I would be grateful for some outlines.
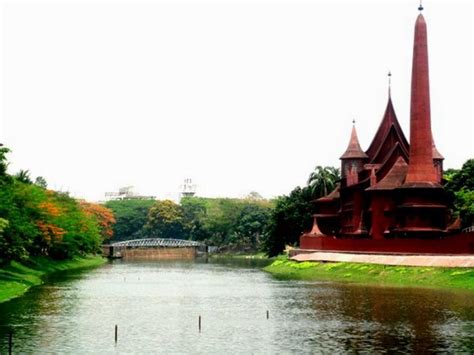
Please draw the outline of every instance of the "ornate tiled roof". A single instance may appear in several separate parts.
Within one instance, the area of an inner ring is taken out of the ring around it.
[[[408,169],[408,165],[402,157],[398,157],[398,159],[385,176],[385,177],[373,186],[372,186],[367,189],[365,189],[369,191],[374,190],[388,190],[396,188],[401,186],[404,182]]]
[[[369,158],[369,163],[381,163],[385,158],[386,151],[384,152],[385,145],[390,148],[397,142],[399,143],[401,148],[408,156],[409,146],[408,142],[399,123],[394,110],[390,95],[383,118],[373,139],[369,147],[366,152]]]

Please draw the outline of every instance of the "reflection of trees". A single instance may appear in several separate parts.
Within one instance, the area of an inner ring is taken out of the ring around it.
[[[52,318],[65,312],[69,314],[73,312],[72,308],[76,306],[77,293],[67,288],[72,283],[83,277],[82,272],[78,270],[49,276],[47,285],[30,289],[24,296],[0,304],[0,354],[7,349],[8,334],[11,328],[14,334],[13,338],[14,350],[28,353],[38,351],[38,348],[45,349],[49,347],[48,341],[57,337],[58,333],[62,331]],[[37,343],[41,340],[41,344]]]
[[[321,292],[316,292],[312,295],[311,304],[314,310],[314,317],[328,325],[328,331],[333,332],[335,338],[340,340],[346,350],[369,350],[373,351],[390,350],[406,351],[415,353],[431,351],[469,351],[474,349],[474,339],[472,326],[468,329],[470,323],[474,318],[474,298],[470,293],[411,288],[413,289],[371,287],[350,285],[336,285],[330,284],[326,286],[333,291],[325,299],[321,299]]]

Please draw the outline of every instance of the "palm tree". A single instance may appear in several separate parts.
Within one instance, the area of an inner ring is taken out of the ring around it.
[[[336,186],[336,182],[340,179],[340,173],[339,169],[332,167],[328,167],[316,166],[314,170],[310,175],[307,182],[312,194],[316,198],[324,196],[333,191]]]
[[[30,173],[29,170],[20,170],[15,176],[16,179],[21,182],[28,184],[32,184],[32,181],[30,177]]]

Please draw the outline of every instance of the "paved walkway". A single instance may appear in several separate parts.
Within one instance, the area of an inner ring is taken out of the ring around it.
[[[298,261],[314,261],[337,262],[369,263],[391,265],[414,266],[450,267],[474,267],[474,255],[398,255],[376,254],[355,254],[347,253],[325,252],[314,252],[310,253],[303,253],[295,255],[290,259]]]

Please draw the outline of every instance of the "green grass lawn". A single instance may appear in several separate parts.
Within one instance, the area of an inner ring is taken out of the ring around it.
[[[31,287],[42,284],[42,276],[51,273],[59,271],[90,267],[101,265],[107,260],[100,256],[90,256],[58,261],[42,257],[32,258],[27,262],[21,263],[13,261],[7,266],[0,269],[0,303],[22,295]]]
[[[408,287],[451,288],[474,290],[474,268],[451,268],[429,267],[391,266],[386,265],[355,263],[344,263],[299,262],[288,260],[287,257],[280,257],[270,265],[263,269],[278,278],[283,279],[314,280],[327,280],[387,286]]]

